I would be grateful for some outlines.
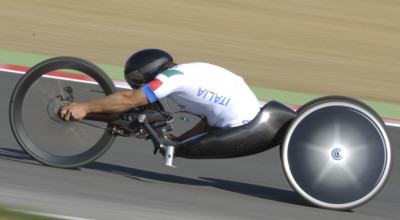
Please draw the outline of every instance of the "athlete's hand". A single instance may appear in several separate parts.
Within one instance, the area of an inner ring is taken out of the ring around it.
[[[62,108],[60,112],[60,117],[65,120],[68,121],[79,121],[85,117],[86,117],[87,113],[85,108],[83,104],[77,103],[71,103],[71,104]]]

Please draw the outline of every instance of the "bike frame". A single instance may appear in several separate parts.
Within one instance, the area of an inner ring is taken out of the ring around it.
[[[210,159],[233,158],[246,156],[259,153],[277,146],[281,143],[287,127],[292,119],[296,117],[296,113],[292,110],[278,102],[271,101],[261,109],[258,115],[249,124],[231,128],[220,128],[188,139],[181,142],[173,142],[165,137],[165,133],[172,130],[172,115],[168,112],[146,109],[142,111],[131,112],[113,115],[105,114],[91,114],[85,119],[106,122],[113,126],[112,133],[116,135],[125,136],[131,136],[131,134],[142,134],[146,133],[146,138],[151,139],[154,145],[154,153],[161,149],[165,154],[165,165],[172,166],[172,160],[174,155],[185,158],[192,159]]]
[[[165,133],[172,130],[172,115],[167,112],[150,110],[146,110],[138,113],[130,112],[119,114],[111,114],[97,113],[89,114],[83,119],[87,120],[105,122],[111,124],[113,127],[111,133],[115,135],[126,137],[135,137],[138,135],[146,135],[146,139],[151,139],[154,145],[154,155],[160,150],[165,151],[165,160],[164,165],[173,167],[173,161],[175,149],[180,144],[165,138]]]

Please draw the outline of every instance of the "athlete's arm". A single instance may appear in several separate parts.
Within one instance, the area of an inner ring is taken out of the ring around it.
[[[137,89],[135,90],[119,92],[115,93],[100,99],[97,99],[82,103],[72,103],[62,109],[60,113],[60,117],[67,121],[72,120],[80,120],[84,118],[87,114],[92,113],[118,113],[127,111],[136,107],[148,104],[149,102],[145,95],[141,89]]]

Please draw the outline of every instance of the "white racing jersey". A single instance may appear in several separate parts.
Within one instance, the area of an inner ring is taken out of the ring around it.
[[[257,99],[253,93],[241,77],[221,67],[206,63],[189,63],[187,64],[181,64],[164,71],[156,76],[154,80],[145,85],[141,88],[151,103],[168,96],[182,109],[193,114],[202,115],[206,117],[210,126],[217,127],[236,127],[250,122],[257,114],[260,110],[259,104]]]

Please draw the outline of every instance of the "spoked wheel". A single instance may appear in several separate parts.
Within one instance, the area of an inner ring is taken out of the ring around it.
[[[297,193],[316,206],[336,210],[352,209],[365,203],[374,197],[383,187],[389,177],[392,163],[392,153],[389,138],[384,124],[380,117],[370,108],[359,101],[345,97],[324,97],[311,102],[300,109],[298,116],[288,128],[282,147],[282,161],[285,174],[290,184]]]
[[[88,61],[72,57],[56,57],[42,62],[31,68],[18,82],[12,94],[9,111],[11,128],[17,141],[24,151],[39,162],[50,166],[68,168],[80,166],[90,162],[102,155],[112,144],[114,137],[111,133],[111,125],[102,122],[83,120],[79,122],[66,122],[59,117],[59,110],[72,102],[82,102],[106,96],[115,92],[115,86],[109,77],[99,68]],[[69,71],[74,70],[75,74],[56,73],[55,70]]]

